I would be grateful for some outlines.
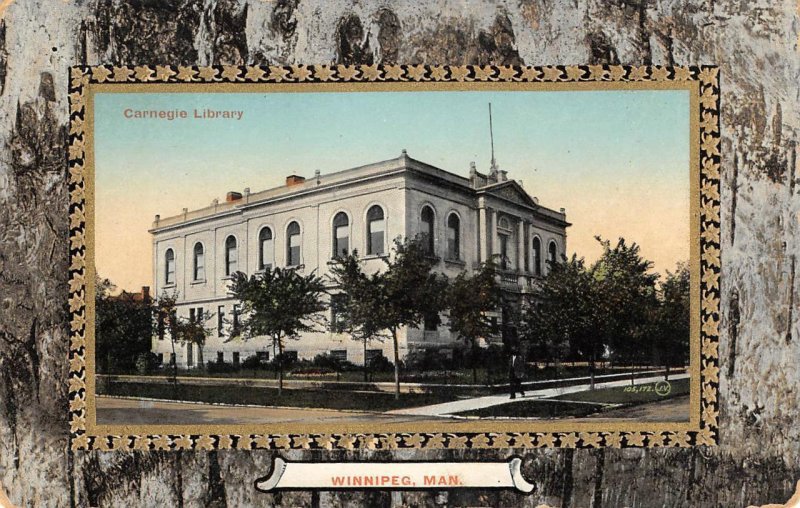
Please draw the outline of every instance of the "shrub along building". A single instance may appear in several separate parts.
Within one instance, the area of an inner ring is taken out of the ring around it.
[[[268,338],[245,341],[230,337],[240,305],[227,293],[230,276],[238,270],[250,274],[268,267],[294,267],[326,277],[335,256],[357,250],[368,273],[381,270],[395,238],[419,238],[436,261],[435,269],[453,277],[463,270],[471,271],[490,258],[498,264],[501,285],[514,300],[527,293],[547,269],[546,259],[557,260],[565,250],[567,220],[563,209],[556,211],[542,206],[494,164],[488,174],[479,173],[472,163],[468,179],[408,157],[404,149],[400,157],[334,173],[306,178],[291,174],[283,186],[255,193],[229,192],[224,203],[215,201],[208,207],[167,218],[156,216],[151,231],[153,238],[153,295],[176,293],[178,314],[187,318],[213,314],[206,326],[213,330],[204,347],[202,359],[237,363],[254,354],[266,360],[275,356]],[[364,362],[364,345],[335,330],[335,289],[330,319],[334,329],[310,333],[286,342],[286,355],[309,359],[323,352],[356,363]],[[440,323],[427,323],[419,329],[403,329],[400,334],[401,358],[415,347],[451,350],[460,344],[449,331],[445,315]],[[196,344],[175,346],[178,366],[195,367],[199,357]],[[162,330],[153,340],[153,351],[168,362],[172,349],[167,330]],[[391,357],[391,340],[368,343],[367,354]]]

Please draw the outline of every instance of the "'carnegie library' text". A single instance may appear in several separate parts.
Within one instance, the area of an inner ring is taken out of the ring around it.
[[[241,120],[244,114],[244,110],[234,110],[194,109],[190,111],[181,109],[161,110],[142,110],[127,108],[123,110],[123,116],[127,119],[147,119],[166,120],[170,121],[180,119],[213,120],[219,119],[228,120]]]

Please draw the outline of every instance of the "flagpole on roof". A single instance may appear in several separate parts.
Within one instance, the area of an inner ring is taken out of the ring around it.
[[[491,106],[491,102],[489,102],[489,120],[490,132],[491,154],[491,170],[496,172],[497,168],[494,151],[493,135],[492,112]]]

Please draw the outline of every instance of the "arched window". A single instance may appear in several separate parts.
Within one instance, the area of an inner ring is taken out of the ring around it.
[[[229,276],[237,271],[238,263],[238,257],[237,240],[233,235],[227,237],[225,244],[225,275]]]
[[[542,276],[541,257],[541,240],[537,237],[533,237],[533,262],[534,274],[538,276]]]
[[[448,259],[455,260],[460,260],[460,220],[457,214],[452,213],[448,216],[447,225],[447,253]]]
[[[200,281],[205,280],[204,251],[204,249],[202,244],[199,242],[195,244],[193,251],[193,281]]]
[[[297,266],[301,264],[300,260],[301,248],[301,230],[299,224],[293,221],[287,227],[287,266]]]
[[[333,225],[333,258],[343,257],[349,255],[349,220],[347,214],[343,212],[339,212],[334,217],[332,227]]]
[[[168,249],[165,253],[165,284],[170,285],[175,284],[175,255],[173,249]]]
[[[379,205],[374,205],[367,211],[367,251],[368,255],[384,255],[384,250],[385,219],[383,210]]]
[[[268,227],[264,227],[259,233],[259,270],[271,269],[274,262],[274,246],[272,230]]]
[[[433,209],[429,206],[422,207],[420,218],[420,239],[422,247],[428,255],[434,255],[434,239],[435,230],[434,226],[435,220],[435,215]]]
[[[548,246],[548,258],[550,262],[550,263],[555,264],[557,260],[557,247],[555,242],[551,241]]]

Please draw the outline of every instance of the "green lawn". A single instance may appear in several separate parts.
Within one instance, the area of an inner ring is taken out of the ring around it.
[[[216,403],[245,404],[269,406],[304,407],[373,411],[379,412],[451,401],[455,397],[438,394],[401,393],[400,400],[395,400],[393,392],[357,392],[297,389],[285,389],[280,397],[277,388],[248,387],[242,386],[233,387],[160,384],[114,382],[104,391],[97,391],[101,394]]]
[[[656,391],[656,383],[649,383],[640,385],[599,389],[592,391],[586,391],[554,397],[553,400],[561,400],[587,402],[596,402],[610,404],[621,404],[630,405],[654,402],[681,395],[689,394],[689,378],[671,381],[669,395],[659,395]]]
[[[411,382],[445,384],[473,384],[473,371],[467,367],[453,370],[425,372],[417,372],[401,371],[401,382]],[[588,367],[564,364],[557,369],[552,366],[544,368],[530,367],[524,381],[533,381],[583,377],[590,375]],[[206,370],[194,369],[178,369],[178,376],[188,377],[235,378],[278,379],[276,372],[271,369],[241,369],[235,372],[210,373]],[[311,380],[364,382],[364,372],[356,370],[340,372],[337,376],[334,372],[318,375],[292,374],[289,368],[284,377],[288,380]],[[477,373],[477,385],[508,383],[507,370],[503,368],[494,369],[490,372],[485,368],[478,368]],[[370,373],[369,382],[394,382],[393,371]],[[597,369],[596,375],[620,373],[629,368]],[[151,375],[167,375],[170,371],[160,370]],[[134,371],[129,375],[138,375]]]
[[[599,412],[604,408],[603,404],[620,404],[624,406],[631,406],[650,403],[689,394],[689,378],[670,382],[670,392],[666,395],[660,395],[655,391],[656,383],[649,383],[640,385],[600,389],[563,395],[549,399],[542,399],[503,404],[482,409],[459,413],[460,416],[495,417],[537,418],[568,417],[582,417]]]

